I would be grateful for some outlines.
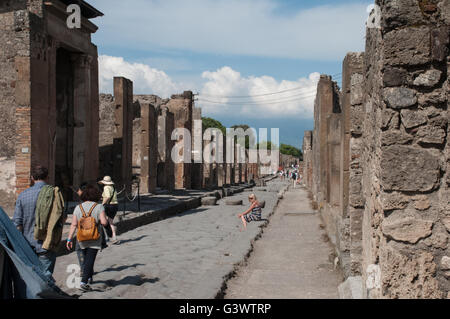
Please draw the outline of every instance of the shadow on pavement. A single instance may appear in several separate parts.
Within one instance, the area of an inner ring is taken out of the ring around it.
[[[131,268],[135,268],[139,266],[146,266],[143,264],[135,264],[131,265],[115,267],[114,268],[112,267],[108,268],[100,272],[118,272]]]
[[[123,285],[127,285],[140,286],[146,283],[155,283],[159,281],[160,279],[156,277],[157,278],[145,278],[144,276],[140,275],[137,275],[133,276],[128,276],[120,280],[113,280],[99,281],[95,281],[95,284],[104,284],[108,287],[115,287]]]
[[[136,242],[142,240],[144,238],[149,237],[146,235],[145,235],[132,239],[120,240],[120,245],[121,245],[132,242]]]

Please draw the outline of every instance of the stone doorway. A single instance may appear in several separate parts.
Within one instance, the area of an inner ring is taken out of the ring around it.
[[[57,50],[56,75],[56,132],[54,140],[55,146],[55,185],[59,187],[63,192],[65,200],[69,201],[73,199],[73,193],[71,186],[77,187],[77,185],[73,185],[74,177],[73,163],[74,129],[75,124],[74,117],[74,69],[70,52],[62,48]]]

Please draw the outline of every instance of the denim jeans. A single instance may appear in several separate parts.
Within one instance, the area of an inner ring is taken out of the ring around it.
[[[94,271],[94,266],[96,258],[98,251],[97,249],[87,248],[82,250],[82,253],[84,257],[83,271],[83,275],[81,281],[83,283],[88,283],[88,280],[93,277]]]
[[[44,269],[47,275],[48,275],[51,277],[53,274],[56,262],[56,253],[54,252],[48,251],[47,253],[38,255],[40,261],[44,267]]]
[[[84,261],[84,255],[82,250],[78,242],[76,242],[76,246],[75,248],[79,263],[80,267],[80,275],[81,279],[83,277]]]

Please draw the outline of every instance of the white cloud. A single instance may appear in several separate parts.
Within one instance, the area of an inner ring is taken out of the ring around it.
[[[226,66],[214,72],[208,71],[203,72],[199,100],[196,105],[203,108],[203,114],[211,116],[229,115],[262,118],[282,118],[288,116],[298,118],[311,118],[313,114],[316,89],[320,74],[314,72],[307,78],[301,78],[296,81],[278,81],[269,76],[253,77],[242,77],[240,73]],[[107,93],[113,93],[113,77],[123,76],[133,81],[134,94],[156,94],[163,98],[167,98],[174,94],[189,90],[196,90],[192,87],[174,81],[163,71],[153,68],[146,64],[126,62],[123,57],[114,57],[103,55],[99,57],[99,70],[100,92]]]
[[[229,67],[224,67],[214,72],[204,72],[202,76],[207,80],[201,91],[197,105],[203,108],[203,113],[213,116],[217,116],[231,114],[235,116],[240,116],[262,118],[284,118],[288,117],[303,118],[312,118],[314,110],[314,102],[316,91],[318,81],[320,77],[320,73],[313,73],[307,78],[301,78],[296,81],[288,81],[284,80],[280,82],[269,76],[255,77],[242,77],[240,73]]]
[[[123,76],[133,81],[134,94],[155,94],[167,99],[170,95],[181,92],[181,85],[174,83],[170,77],[165,72],[152,68],[148,65],[139,63],[131,63],[126,61],[121,57],[115,57],[103,55],[99,57],[99,70],[100,92],[107,93],[112,93],[113,89],[113,77]]]
[[[359,51],[364,49],[365,22],[368,15],[365,8],[373,1],[367,1],[367,4],[355,3],[347,3],[314,7],[283,15],[276,12],[280,5],[277,0],[144,0],[122,1],[90,0],[92,4],[105,13],[105,17],[94,20],[100,27],[96,37],[105,46],[119,48],[130,48],[145,50],[152,48],[183,50],[205,53],[307,59],[337,60],[343,58],[347,51]]]

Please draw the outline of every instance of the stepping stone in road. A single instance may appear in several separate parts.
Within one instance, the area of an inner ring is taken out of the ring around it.
[[[239,206],[243,205],[243,200],[226,200],[226,205],[231,206]]]
[[[202,206],[215,206],[217,202],[217,198],[215,197],[204,197],[203,199],[202,197],[201,203],[202,201]]]

